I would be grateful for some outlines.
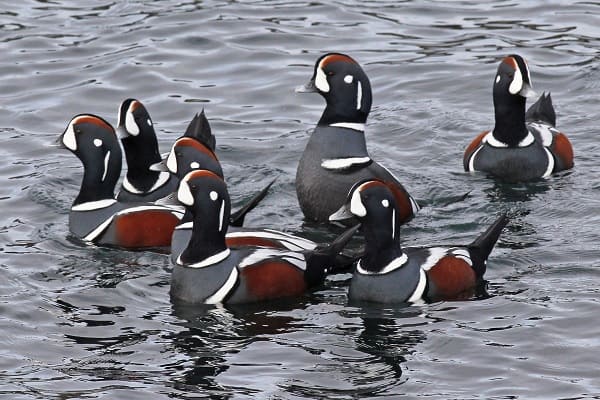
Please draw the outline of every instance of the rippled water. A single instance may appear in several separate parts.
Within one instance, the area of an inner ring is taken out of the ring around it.
[[[587,1],[495,1],[484,4],[454,1],[376,1],[328,4],[284,1],[198,2],[30,1],[6,3],[0,13],[0,155],[4,161],[0,176],[0,397],[10,399],[103,398],[107,399],[228,398],[368,398],[499,399],[600,398],[599,361],[600,202],[598,120],[600,5]],[[400,176],[412,193],[429,206],[403,230],[404,243],[469,242],[502,210],[513,217],[488,266],[489,298],[397,308],[356,308],[345,304],[349,275],[332,276],[316,293],[281,303],[235,308],[178,308],[170,304],[168,293],[170,265],[166,256],[147,252],[128,252],[83,245],[68,234],[67,214],[83,173],[78,159],[52,145],[73,114],[93,112],[116,124],[116,109],[123,99],[135,96],[145,103],[155,122],[163,152],[177,138],[193,115],[204,107],[218,141],[218,149],[235,205],[274,176],[279,178],[269,197],[247,220],[247,225],[272,227],[323,240],[333,235],[327,226],[304,223],[295,198],[294,177],[299,156],[324,106],[320,96],[295,94],[293,88],[308,81],[317,56],[329,50],[348,52],[364,66],[374,88],[374,107],[367,127],[370,153]],[[552,91],[560,128],[570,136],[576,155],[576,169],[534,184],[506,185],[462,173],[461,153],[472,137],[492,124],[491,84],[500,56],[516,52],[528,58],[535,89]],[[472,191],[466,202],[444,206],[447,197]]]

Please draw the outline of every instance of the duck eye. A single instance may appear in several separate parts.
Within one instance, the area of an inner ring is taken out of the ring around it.
[[[332,71],[328,71],[327,74],[329,76],[333,76],[334,74],[334,72]]]

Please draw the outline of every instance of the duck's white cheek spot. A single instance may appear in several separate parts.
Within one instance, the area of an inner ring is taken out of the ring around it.
[[[497,75],[496,80],[495,78],[495,83],[498,83],[501,79],[500,75]]]
[[[194,161],[190,163],[190,167],[192,170],[199,169],[200,165],[199,163]]]
[[[324,72],[321,68],[318,68],[316,72],[315,81],[315,87],[322,92],[328,93],[330,89],[329,84],[327,80],[327,78]]]
[[[63,136],[62,141],[65,146],[72,151],[76,151],[77,149],[77,144],[75,136],[75,133],[72,125],[70,125],[67,129]]]
[[[362,105],[362,86],[360,81],[358,81],[357,88],[357,106],[356,104],[357,110],[360,110]]]
[[[362,217],[366,216],[367,212],[362,201],[360,193],[360,191],[356,189],[352,195],[350,203],[350,212],[356,216],[361,217]]]
[[[95,140],[94,138],[93,144],[97,147],[103,146],[102,145],[103,143],[101,139],[96,138]]]
[[[150,126],[152,126],[152,122],[151,119],[147,119],[147,124]]]
[[[216,201],[218,198],[218,193],[215,191],[211,191],[209,195],[211,200],[214,201]]]
[[[127,131],[130,135],[137,136],[139,133],[139,128],[134,118],[132,113],[128,112],[126,113],[125,122],[125,127]]]
[[[167,163],[166,164],[168,169],[171,173],[176,174],[177,172],[177,162],[176,158],[175,153],[172,149],[167,159]]]
[[[194,200],[188,184],[184,181],[183,180],[180,184],[177,194],[178,200],[185,205],[190,206],[194,205]]]
[[[353,76],[351,75],[346,75],[344,78],[344,83],[345,81],[348,85],[349,84],[353,82]]]
[[[383,199],[381,203],[382,203],[383,207],[388,208],[390,203],[389,204],[389,200],[385,199]]]

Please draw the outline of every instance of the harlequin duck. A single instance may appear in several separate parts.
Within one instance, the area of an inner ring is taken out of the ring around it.
[[[178,179],[169,173],[150,170],[150,166],[162,160],[159,152],[157,138],[152,121],[147,110],[139,100],[133,99],[127,99],[121,103],[119,108],[117,132],[123,146],[128,167],[126,175],[122,182],[117,199],[124,202],[150,202],[155,201],[168,195],[177,189]]]
[[[210,125],[203,110],[200,114],[196,114],[190,123],[184,135],[175,141],[166,159],[154,165],[153,168],[170,172],[180,180],[192,170],[204,169],[212,172],[223,179],[222,168],[214,150],[216,141],[211,131]],[[228,246],[235,247],[251,245],[294,250],[312,250],[318,245],[314,242],[300,237],[269,229],[260,229],[242,228],[246,214],[254,209],[267,194],[274,180],[252,197],[239,209],[230,215],[229,222],[230,229],[227,238]],[[173,263],[188,244],[191,236],[192,224],[192,214],[188,208],[185,212],[180,224],[174,230],[171,243],[171,256]],[[161,204],[175,205],[169,201],[165,201]]]
[[[573,167],[573,149],[567,137],[555,128],[555,114],[550,95],[542,95],[526,114],[525,110],[526,98],[533,95],[529,70],[526,62],[520,55],[509,55],[501,61],[494,82],[493,95],[495,114],[495,125],[492,131],[485,131],[472,141],[464,153],[463,162],[465,172],[481,171],[507,181],[524,181],[542,177],[547,177],[553,173]]]
[[[121,171],[122,153],[114,128],[102,118],[88,114],[79,114],[72,119],[60,138],[61,143],[81,160],[85,169],[80,190],[70,210],[69,221],[70,230],[75,235],[87,241],[100,245],[105,245],[136,249],[152,247],[166,247],[170,245],[172,232],[182,216],[182,213],[170,208],[150,203],[125,203],[115,199],[114,190]]]
[[[370,158],[365,141],[365,124],[371,108],[371,86],[367,76],[359,64],[347,55],[336,53],[328,53],[318,59],[314,68],[314,74],[308,84],[297,89],[298,92],[317,92],[326,99],[326,107],[302,155],[296,174],[296,191],[300,206],[307,219],[317,221],[327,221],[330,214],[337,210],[343,203],[347,193],[354,183],[362,179],[376,178],[391,183],[397,196],[401,223],[411,219],[419,209],[419,205],[393,175],[385,168]]]
[[[315,242],[305,238],[271,229],[251,228],[243,227],[245,215],[251,210],[265,197],[274,181],[272,181],[263,189],[252,197],[239,209],[230,215],[228,231],[226,235],[226,242],[228,247],[259,246],[296,251],[313,250],[319,245]],[[191,171],[201,169],[208,170],[223,178],[222,169],[216,167],[218,162],[214,153],[208,152],[209,148],[203,143],[207,143],[207,135],[200,135],[205,138],[201,142],[188,136],[177,140],[173,146],[166,160],[165,166],[171,172],[181,179]],[[180,223],[175,229],[172,236],[171,253],[172,262],[175,263],[178,257],[188,245],[192,232],[193,223],[191,211],[187,209]],[[352,263],[352,256],[346,255],[339,255],[335,268],[331,271],[341,272]],[[207,132],[208,121],[204,121],[202,129],[195,129],[197,138],[200,131]],[[198,121],[205,119],[204,113]]]
[[[188,245],[176,261],[172,272],[170,293],[173,301],[180,303],[203,304],[226,303],[249,303],[299,295],[322,282],[325,276],[328,266],[332,264],[336,255],[348,241],[356,229],[347,231],[329,246],[309,251],[294,251],[255,247],[245,247],[229,248],[226,243],[225,236],[228,226],[230,207],[230,200],[225,182],[217,175],[207,170],[197,170],[189,172],[181,181],[177,197],[193,214],[192,236]]]
[[[349,192],[346,203],[329,218],[336,220],[354,216],[361,222],[365,240],[365,254],[358,262],[350,284],[349,299],[353,301],[367,301],[384,303],[434,301],[466,298],[481,281],[486,269],[486,261],[508,219],[505,215],[500,216],[488,229],[469,245],[448,247],[443,246],[404,248],[400,247],[400,220],[396,199],[388,184],[378,180],[367,180],[356,184]]]

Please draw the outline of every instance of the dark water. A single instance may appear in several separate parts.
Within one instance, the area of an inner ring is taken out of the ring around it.
[[[525,2],[393,1],[357,1],[352,4],[269,1],[242,2],[44,1],[4,2],[0,16],[0,155],[4,162],[0,175],[0,398],[29,399],[305,398],[559,399],[600,398],[600,316],[600,188],[599,93],[600,5],[592,1]],[[318,96],[296,94],[292,89],[309,79],[315,58],[328,50],[345,51],[362,63],[374,87],[374,105],[367,131],[370,153],[401,177],[413,194],[430,205],[403,230],[405,244],[469,242],[502,210],[514,217],[492,256],[487,273],[489,298],[400,308],[356,308],[345,304],[349,275],[334,275],[319,291],[289,302],[231,309],[217,307],[181,309],[171,305],[168,295],[170,265],[166,256],[147,252],[136,253],[85,246],[68,235],[67,214],[83,173],[77,158],[52,146],[72,116],[85,111],[102,115],[115,125],[117,106],[128,96],[143,100],[157,125],[161,150],[166,151],[194,114],[204,107],[210,120],[235,205],[274,176],[279,178],[267,201],[247,219],[247,225],[271,227],[322,239],[333,235],[326,226],[305,224],[295,199],[294,176],[300,154],[324,104]],[[492,126],[491,85],[500,56],[516,52],[528,58],[535,90],[553,92],[559,127],[570,136],[576,153],[576,169],[535,184],[503,185],[462,173],[462,150],[477,133]],[[466,202],[444,206],[446,198],[471,191]]]

